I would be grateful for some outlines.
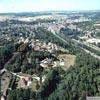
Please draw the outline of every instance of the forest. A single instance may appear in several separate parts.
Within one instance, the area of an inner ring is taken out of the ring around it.
[[[47,74],[47,78],[37,91],[38,92],[34,92],[33,99],[31,100],[86,100],[86,96],[100,96],[100,64],[99,60],[90,56],[85,53],[79,53],[77,56],[76,63],[75,65],[71,67],[66,71],[65,71],[60,67],[55,68],[50,70]],[[27,99],[22,99],[27,97],[24,95],[20,96],[15,92],[20,90],[12,90],[8,97],[11,98],[12,96],[16,98],[16,100],[25,100]],[[22,97],[21,98],[21,99],[17,99],[16,96]],[[14,100],[14,98],[12,99],[7,99],[10,100]]]

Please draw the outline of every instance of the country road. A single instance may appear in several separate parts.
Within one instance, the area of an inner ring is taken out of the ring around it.
[[[17,77],[22,78],[23,78],[24,75],[20,75],[17,73],[15,73],[10,71],[11,74]],[[0,69],[0,74],[4,73],[2,72],[7,72],[8,70],[4,68],[1,70]],[[34,76],[32,76],[32,78],[37,80],[40,81],[40,77]],[[44,81],[44,78],[43,79]]]

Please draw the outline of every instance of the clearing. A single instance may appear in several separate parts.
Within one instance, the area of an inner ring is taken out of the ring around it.
[[[67,54],[59,54],[58,58],[59,60],[64,62],[64,65],[65,69],[68,69],[69,67],[74,65],[75,64],[76,56],[75,55]]]

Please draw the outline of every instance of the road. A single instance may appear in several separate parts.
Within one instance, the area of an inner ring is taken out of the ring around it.
[[[82,47],[80,48],[82,49],[87,53],[92,55],[90,56],[96,57],[94,58],[100,59],[100,56],[99,56],[96,54]],[[82,43],[74,39],[71,39],[78,44],[85,45],[85,44]],[[99,51],[98,49],[97,51]],[[86,45],[86,46],[87,46],[88,45]],[[89,45],[89,47],[90,47],[90,46]],[[95,50],[96,50],[96,49],[95,48]]]
[[[96,58],[100,60],[100,56],[99,56],[92,52],[84,48],[80,47],[82,49],[87,53]],[[52,33],[58,38],[64,42],[68,44],[68,42],[64,39],[58,35],[56,34],[54,30],[51,30]],[[77,41],[73,39],[72,39],[73,42],[77,44],[77,43],[81,43]],[[85,44],[84,43],[84,45],[85,45]]]
[[[91,48],[96,49],[94,50],[100,51],[100,48],[94,45],[86,43],[82,43],[84,44]]]
[[[90,55],[100,60],[100,56],[97,55],[89,51],[90,50],[82,49],[89,54],[92,54]]]
[[[56,31],[51,30],[51,31],[53,34],[54,35],[58,38],[64,42],[68,44],[68,42],[61,37],[54,32]]]

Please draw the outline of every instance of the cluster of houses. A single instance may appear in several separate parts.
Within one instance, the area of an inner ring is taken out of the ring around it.
[[[58,46],[57,45],[50,42],[48,43],[42,42],[38,40],[34,41],[31,43],[31,45],[34,50],[43,51],[53,52],[58,50]]]
[[[24,39],[24,37],[20,37],[19,41],[17,42],[20,43],[25,43],[23,44],[28,43],[29,43],[29,48],[30,46],[33,50],[38,51],[47,51],[52,53],[53,52],[59,50],[58,46],[57,45],[50,42],[48,43],[43,42],[37,39],[35,40],[36,39],[31,39],[31,40],[28,38]]]

